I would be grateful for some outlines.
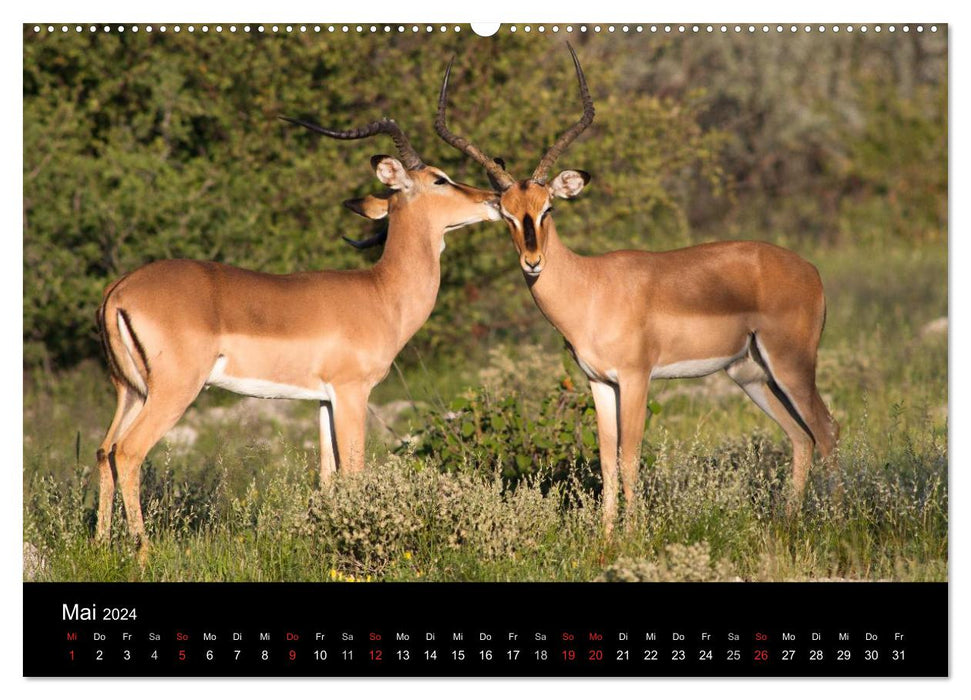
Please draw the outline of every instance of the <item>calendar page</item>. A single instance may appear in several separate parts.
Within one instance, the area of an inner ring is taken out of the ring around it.
[[[874,677],[948,676],[948,25],[940,24],[529,23],[495,24],[311,23],[24,24],[23,32],[23,575],[24,676],[377,676]]]

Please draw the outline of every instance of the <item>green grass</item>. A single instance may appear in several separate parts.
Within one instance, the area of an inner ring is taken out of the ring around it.
[[[947,333],[928,324],[947,315],[946,250],[929,248],[800,250],[819,267],[827,290],[828,318],[820,353],[818,385],[843,430],[838,471],[813,470],[802,511],[792,518],[784,510],[788,449],[781,432],[724,377],[654,383],[651,394],[663,408],[649,425],[639,499],[625,508],[626,522],[609,541],[602,536],[596,480],[579,473],[551,488],[540,477],[508,490],[494,474],[495,455],[476,455],[456,470],[443,471],[437,458],[394,453],[371,431],[369,468],[363,476],[341,479],[324,493],[317,490],[316,406],[297,402],[241,402],[220,391],[205,392],[180,424],[197,431],[192,445],[165,440],[151,453],[143,472],[142,502],[153,547],[146,567],[140,566],[126,535],[120,503],[115,505],[115,539],[103,547],[92,542],[97,499],[92,457],[113,410],[113,392],[96,362],[51,377],[25,376],[24,417],[24,537],[37,561],[25,575],[43,580],[447,580],[706,580],[730,578],[749,580],[832,579],[946,580],[948,540]],[[406,348],[399,366],[372,397],[378,404],[407,398],[418,406],[391,420],[398,435],[417,431],[466,387],[490,382],[534,397],[553,390],[568,372],[583,386],[574,369],[562,367],[562,343],[536,311],[535,345],[484,347],[480,358],[418,358]]]

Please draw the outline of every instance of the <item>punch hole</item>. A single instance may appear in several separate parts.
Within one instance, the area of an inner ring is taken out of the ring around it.
[[[481,37],[487,37],[492,36],[500,30],[501,24],[499,23],[472,23],[471,26],[472,31],[477,35]]]

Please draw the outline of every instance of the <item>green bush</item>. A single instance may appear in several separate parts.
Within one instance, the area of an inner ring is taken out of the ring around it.
[[[691,581],[700,582],[742,580],[736,577],[733,565],[727,560],[712,561],[710,547],[707,542],[701,542],[691,545],[673,544],[665,547],[665,554],[656,560],[625,558],[621,558],[606,568],[596,581],[609,582],[678,582]]]
[[[498,469],[504,480],[512,484],[526,477],[539,477],[544,486],[577,476],[584,488],[598,492],[601,486],[596,411],[590,390],[566,352],[552,355],[535,345],[524,344],[511,355],[508,348],[494,347],[489,354],[489,363],[479,374],[480,385],[469,389],[448,404],[447,410],[434,411],[425,421],[424,427],[406,441],[398,450],[439,462],[443,468],[454,471],[472,464]],[[649,404],[648,420],[662,409],[653,399]],[[545,380],[558,376],[559,382],[552,385]],[[641,458],[649,464],[653,461],[648,453]]]
[[[297,526],[296,534],[311,538],[326,556],[336,556],[345,570],[379,575],[418,552],[461,550],[467,556],[483,562],[493,562],[510,558],[541,555],[541,546],[561,521],[556,498],[544,496],[538,489],[528,488],[506,491],[497,475],[488,476],[471,470],[447,474],[408,460],[392,457],[389,462],[359,474],[344,476],[311,497],[306,519]]]

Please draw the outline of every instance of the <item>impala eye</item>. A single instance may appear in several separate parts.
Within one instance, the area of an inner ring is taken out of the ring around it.
[[[441,177],[434,181],[435,186],[436,185],[443,185],[448,183],[447,179],[443,177]]]

